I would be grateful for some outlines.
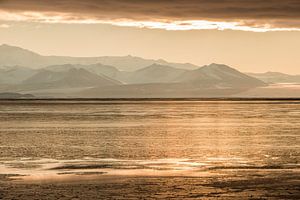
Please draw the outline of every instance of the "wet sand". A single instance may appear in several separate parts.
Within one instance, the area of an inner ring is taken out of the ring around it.
[[[71,181],[69,180],[58,182],[22,182],[6,181],[2,180],[0,183],[0,199],[8,200],[13,199],[27,200],[40,199],[83,199],[87,200],[92,199],[217,199],[300,199],[300,174],[286,173],[269,173],[268,176],[260,177],[255,173],[251,172],[246,173],[248,178],[244,178],[245,172],[240,173],[236,173],[236,177],[232,177],[228,180],[229,177],[207,177],[203,178],[199,177],[146,177],[124,176],[108,176],[95,179],[80,181],[80,179]],[[254,175],[251,178],[250,174]]]

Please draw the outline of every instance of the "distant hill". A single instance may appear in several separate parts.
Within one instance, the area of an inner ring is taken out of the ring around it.
[[[114,85],[118,85],[122,83],[104,76],[100,76],[92,73],[84,69],[80,69],[70,68],[69,70],[61,71],[51,71],[43,69],[28,79],[22,82],[23,87],[28,86],[34,87],[35,86],[39,88],[43,87],[44,88],[63,88],[86,87],[105,86]]]
[[[225,65],[215,64],[210,64],[212,65],[204,66],[196,70],[187,70],[177,69],[169,66],[153,65],[137,71],[132,74],[133,77],[131,81],[142,82],[133,84],[105,87],[96,87],[82,91],[74,95],[82,96],[99,97],[103,98],[108,97],[122,98],[137,97],[149,98],[158,97],[224,97],[233,95],[253,88],[267,86],[265,83],[255,78],[251,77]]]
[[[251,97],[270,98],[300,98],[300,84],[289,84],[285,83],[287,84],[272,84],[266,87],[260,87],[254,88],[247,90],[241,92],[233,95],[235,97]]]
[[[175,79],[183,73],[187,71],[187,70],[177,68],[169,66],[156,64],[153,64],[149,66],[138,70],[130,74],[131,75],[127,77],[128,80],[124,82],[137,84],[140,83],[144,84],[145,83],[170,83],[174,82]]]
[[[257,79],[249,76],[238,71],[228,66],[222,64],[218,64],[212,63],[214,64],[207,65],[195,70],[187,71],[177,78],[175,82],[183,82],[196,84],[203,87],[226,88],[249,88],[265,86],[268,85],[263,82]]]
[[[0,45],[0,66],[27,66],[33,68],[41,68],[53,65],[75,64],[88,65],[100,63],[106,65],[113,66],[122,71],[134,71],[148,66],[154,64],[166,65],[184,69],[195,69],[199,66],[187,63],[172,63],[165,61],[161,59],[157,60],[149,59],[144,59],[139,57],[129,56],[112,56],[90,57],[78,57],[56,56],[43,56],[34,52],[22,48],[6,45]]]
[[[253,88],[267,86],[264,82],[244,74],[226,65],[214,64],[201,67],[195,70],[187,70],[164,65],[153,64],[144,68],[131,72],[120,71],[115,67],[98,63],[98,64],[85,65],[77,64],[52,65],[41,69],[30,69],[18,67],[19,71],[25,71],[25,77],[21,77],[22,72],[19,74],[19,79],[12,84],[1,85],[0,91],[11,92],[30,93],[38,96],[57,97],[161,97],[206,97],[232,95]],[[14,71],[16,67],[5,67],[4,74],[8,71]],[[28,77],[31,72],[32,76]]]
[[[169,63],[163,60],[152,60],[129,56],[121,57],[110,56],[106,57],[82,58],[51,56],[43,56],[21,48],[3,45],[0,48],[0,92],[28,93],[41,97],[115,97],[206,97],[224,97],[238,94],[252,89],[266,87],[266,83],[256,78],[240,72],[237,70],[226,65],[215,63],[201,67],[189,64],[185,64]]]
[[[42,66],[46,64],[46,60],[41,56],[40,55],[30,51],[17,47],[10,46],[5,44],[0,46],[0,66],[24,66],[35,67]]]
[[[103,98],[190,98],[213,97],[228,97],[239,93],[245,90],[240,89],[230,88],[219,89],[213,88],[206,88],[196,87],[192,84],[172,83],[151,83],[147,84],[135,84],[114,86],[104,87],[97,87],[84,90],[76,92],[70,95],[74,97],[80,97]]]
[[[71,69],[78,69],[82,68],[92,73],[103,76],[103,75],[126,84],[134,84],[155,83],[165,83],[172,82],[176,78],[183,73],[187,71],[187,70],[177,68],[165,65],[153,64],[144,68],[134,71],[130,72],[126,71],[120,71],[115,67],[98,63],[97,64],[87,65],[74,65],[70,64],[49,66],[43,69],[55,72],[67,71]]]
[[[84,69],[92,73],[99,75],[103,75],[112,79],[116,80],[125,84],[137,84],[160,83],[192,83],[197,85],[197,87],[224,88],[250,88],[254,87],[265,86],[266,84],[261,81],[257,79],[244,74],[228,66],[219,64],[213,64],[201,67],[195,70],[186,70],[164,65],[154,64],[138,70],[131,72],[127,72],[121,71],[116,68],[112,66],[104,65],[100,64],[86,65],[75,65],[68,64],[64,65],[59,65],[49,66],[44,69],[54,72],[60,72],[67,71],[71,69]]]
[[[43,68],[49,71],[56,72],[61,72],[68,71],[71,69],[84,69],[94,74],[101,76],[105,76],[118,81],[123,81],[123,79],[127,79],[122,77],[125,76],[126,72],[122,72],[115,67],[107,65],[104,65],[100,63],[98,63],[96,64],[86,65],[74,64],[54,65]]]
[[[246,73],[250,76],[254,77],[263,81],[267,83],[300,83],[300,75],[290,75],[282,73],[276,72],[267,72],[265,73]]]
[[[15,93],[11,93],[8,92],[4,93],[0,93],[0,99],[26,99],[35,98],[35,96],[30,94],[25,94]]]
[[[18,66],[11,66],[13,67],[3,66],[5,67],[0,67],[0,83],[3,84],[18,84],[37,73],[36,70],[30,68]]]

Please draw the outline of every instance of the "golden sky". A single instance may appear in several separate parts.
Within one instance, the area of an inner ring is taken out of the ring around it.
[[[23,47],[47,55],[93,56],[112,55],[133,55],[148,58],[160,58],[176,62],[189,62],[199,65],[208,64],[212,62],[228,64],[242,71],[280,71],[288,73],[300,73],[300,61],[299,57],[300,47],[300,0],[292,0],[178,0],[64,0],[39,1],[34,0],[0,0],[0,43],[4,43]]]

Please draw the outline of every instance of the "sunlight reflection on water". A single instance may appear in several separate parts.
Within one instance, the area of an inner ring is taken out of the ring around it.
[[[299,170],[299,162],[300,102],[296,101],[276,102],[172,102],[145,102],[119,103],[113,102],[99,103],[95,102],[81,103],[61,103],[57,102],[39,103],[30,102],[20,103],[1,103],[0,108],[0,174],[26,175],[10,177],[20,180],[57,180],[62,179],[96,178],[113,175],[150,176],[211,176],[234,173],[238,170],[259,170],[265,172],[269,170]]]

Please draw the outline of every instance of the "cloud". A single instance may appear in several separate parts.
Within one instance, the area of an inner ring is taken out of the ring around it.
[[[10,26],[11,25],[5,24],[0,24],[0,28],[9,28]]]
[[[135,26],[153,28],[162,28],[170,30],[205,29],[234,29],[256,31],[281,30],[300,30],[300,0],[83,0],[53,0],[49,1],[31,0],[0,0],[0,19],[4,20],[21,21],[32,21],[54,23],[109,23],[117,25]]]

